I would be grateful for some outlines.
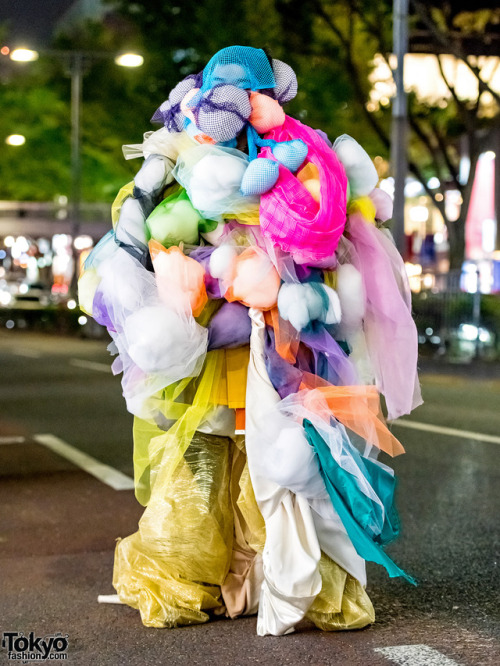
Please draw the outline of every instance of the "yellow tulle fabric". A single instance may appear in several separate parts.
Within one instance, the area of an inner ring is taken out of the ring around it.
[[[376,207],[373,201],[367,196],[354,199],[349,202],[347,211],[348,215],[358,213],[368,222],[375,224]]]
[[[237,212],[239,213],[228,213],[224,215],[225,219],[229,220],[233,219],[237,220],[240,224],[254,226],[260,225],[259,210],[259,206],[249,207],[248,210]]]

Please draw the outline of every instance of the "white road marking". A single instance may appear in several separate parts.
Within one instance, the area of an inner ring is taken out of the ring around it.
[[[40,358],[42,355],[42,353],[38,351],[26,349],[18,349],[13,351],[13,355],[20,356],[30,358]]]
[[[37,442],[48,448],[57,454],[63,457],[115,490],[129,490],[134,488],[134,481],[123,473],[109,466],[82,452],[76,448],[68,444],[61,439],[51,434],[37,434],[32,438]]]
[[[19,444],[25,443],[26,439],[25,437],[21,436],[1,436],[0,439],[0,445]]]
[[[125,603],[123,602],[119,599],[118,595],[114,594],[115,595],[98,595],[97,599],[98,603],[111,604],[121,604]]]
[[[107,364],[79,359],[70,359],[69,364],[75,367],[92,370],[96,371],[101,372],[111,373],[111,366]]]
[[[431,432],[468,439],[472,439],[491,443],[500,444],[500,437],[481,433],[446,427],[407,420],[401,420],[400,419],[390,422],[394,425],[408,428],[418,430]]]
[[[376,648],[374,651],[381,654],[397,664],[401,666],[458,666],[457,662],[447,657],[438,651],[424,644],[395,646],[383,648]]]

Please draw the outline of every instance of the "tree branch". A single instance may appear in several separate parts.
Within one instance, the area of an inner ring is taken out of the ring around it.
[[[481,70],[476,66],[471,64],[466,53],[463,50],[454,40],[450,39],[437,27],[429,13],[429,10],[425,3],[423,3],[418,0],[410,0],[417,15],[428,28],[431,33],[440,44],[444,46],[447,53],[450,53],[463,62],[478,80],[478,91],[479,95],[486,91],[490,93],[497,102],[500,103],[500,95],[490,87],[490,85],[481,78]]]

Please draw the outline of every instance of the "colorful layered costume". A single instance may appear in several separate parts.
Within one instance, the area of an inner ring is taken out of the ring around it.
[[[378,397],[383,393],[390,420],[408,412],[421,402],[417,374],[417,340],[404,266],[390,236],[381,224],[391,216],[391,200],[377,187],[378,177],[370,158],[353,138],[343,135],[332,145],[324,133],[287,116],[281,107],[296,95],[297,83],[292,68],[257,49],[233,46],[217,53],[200,74],[181,80],[152,118],[164,126],[145,135],[143,143],[124,147],[125,156],[146,158],[134,181],[121,190],[113,207],[113,228],[93,250],[80,280],[80,305],[110,331],[114,373],[123,372],[123,394],[134,416],[134,462],[137,499],[146,507],[137,532],[117,543],[113,583],[121,600],[140,611],[144,625],[166,627],[205,622],[214,614],[237,616],[258,613],[257,634],[286,635],[305,617],[324,630],[360,628],[374,621],[374,611],[365,589],[367,559],[383,565],[390,576],[407,576],[382,549],[398,533],[393,470],[377,459],[380,450],[393,457],[404,450],[387,428]]]

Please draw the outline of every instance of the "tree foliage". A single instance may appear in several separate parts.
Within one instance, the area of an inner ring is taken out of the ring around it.
[[[148,120],[179,80],[201,70],[216,50],[235,43],[266,48],[271,56],[285,60],[298,72],[299,93],[286,110],[313,127],[321,128],[333,138],[345,132],[358,140],[372,156],[389,157],[391,117],[389,100],[375,108],[369,104],[374,54],[379,53],[389,64],[392,47],[392,0],[254,0],[228,3],[224,0],[184,0],[180,2],[169,0],[109,0],[109,13],[101,20],[73,26],[57,38],[53,46],[60,49],[115,53],[131,49],[140,50],[146,59],[139,71],[115,67],[111,59],[90,59],[83,82],[82,143],[83,199],[111,200],[119,187],[130,178],[139,165],[123,161],[121,144],[140,142],[143,132],[153,129]],[[424,26],[436,48],[436,61],[442,66],[442,53],[451,53],[464,62],[479,82],[479,95],[474,100],[463,100],[442,71],[449,98],[432,104],[411,93],[408,100],[410,129],[409,168],[422,183],[447,223],[453,265],[460,264],[464,249],[464,225],[477,158],[492,127],[498,124],[498,96],[481,76],[477,61],[465,54],[457,35],[480,35],[499,15],[493,10],[452,14],[449,3],[433,6],[413,0],[413,26]],[[0,198],[51,200],[55,194],[70,194],[70,85],[63,61],[46,56],[35,63],[15,69],[13,62],[2,74],[0,84],[0,129],[3,136],[15,132],[27,135],[25,147],[4,149],[0,154],[0,169],[10,177],[0,180]],[[449,185],[461,191],[464,204],[458,222],[448,221],[442,195]],[[467,139],[471,160],[470,178],[464,183],[458,175],[463,137]],[[431,175],[439,176],[442,191],[430,190],[426,184]],[[489,99],[489,115],[483,111]]]

